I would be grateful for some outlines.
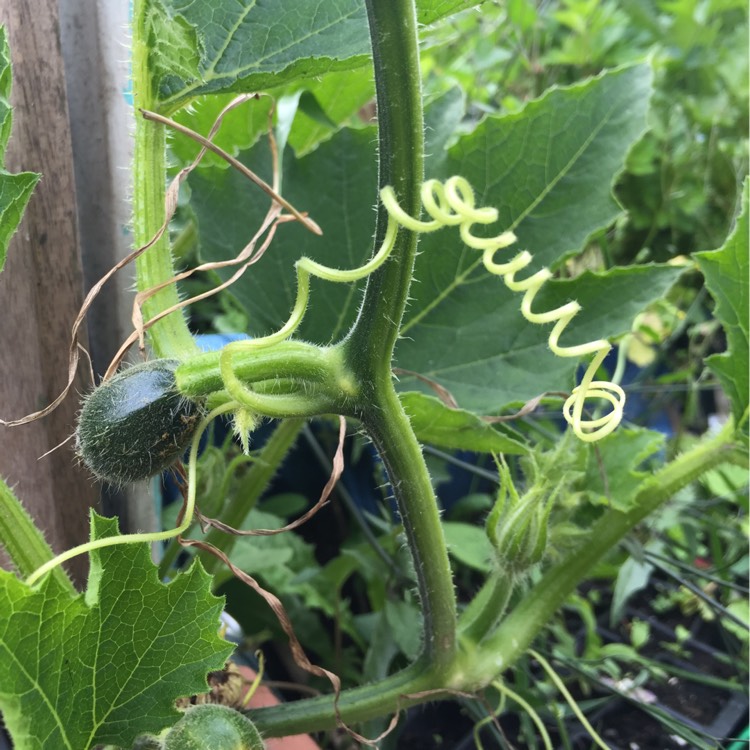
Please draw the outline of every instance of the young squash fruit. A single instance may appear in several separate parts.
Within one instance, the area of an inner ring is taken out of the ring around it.
[[[239,712],[228,707],[216,704],[204,704],[191,707],[180,720],[168,733],[164,741],[164,750],[264,750],[264,744],[254,724]]]
[[[185,398],[176,389],[175,372],[178,361],[162,359],[135,365],[117,374],[97,387],[85,400],[79,418],[76,433],[76,451],[83,462],[98,478],[120,485],[146,479],[164,470],[180,457],[191,440],[202,414],[202,406]]]

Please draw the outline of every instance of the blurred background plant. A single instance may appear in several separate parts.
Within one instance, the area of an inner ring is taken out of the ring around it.
[[[617,194],[627,211],[626,217],[603,238],[598,238],[605,265],[635,260],[664,260],[721,245],[734,217],[747,164],[748,105],[747,4],[739,0],[628,0],[621,2],[590,0],[563,0],[555,1],[509,0],[505,2],[484,2],[478,10],[464,12],[428,33],[425,43],[424,63],[427,91],[432,94],[458,84],[467,95],[469,112],[478,117],[485,112],[513,112],[552,85],[572,83],[608,68],[649,58],[656,74],[649,134],[631,151],[626,170],[617,184]]]

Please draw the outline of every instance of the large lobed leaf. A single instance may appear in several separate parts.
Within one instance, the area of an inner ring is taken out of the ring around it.
[[[17,750],[84,750],[100,743],[129,747],[137,734],[159,732],[180,718],[173,704],[178,697],[206,691],[206,673],[222,668],[232,647],[218,636],[221,601],[210,593],[210,578],[197,563],[166,586],[159,582],[146,543],[108,547],[91,553],[91,569],[87,592],[72,599],[49,575],[33,589],[8,572],[0,571],[0,708]],[[92,515],[92,539],[117,535],[117,521]]]
[[[695,254],[698,264],[704,275],[706,285],[716,301],[715,315],[724,327],[727,339],[727,349],[724,353],[711,356],[706,360],[708,365],[716,374],[721,384],[731,401],[733,413],[737,424],[747,418],[748,400],[750,390],[748,340],[750,298],[748,278],[750,274],[748,237],[750,230],[748,219],[748,195],[750,190],[747,180],[743,192],[741,214],[731,235],[721,249]]]
[[[281,226],[272,245],[261,260],[230,288],[249,313],[252,333],[258,335],[273,332],[289,317],[296,293],[294,263],[304,254],[328,266],[345,269],[360,266],[371,252],[374,215],[372,204],[377,177],[374,128],[359,130],[346,129],[304,158],[296,159],[288,152],[284,160],[283,195],[297,208],[308,212],[323,229],[324,237],[316,237],[296,223]],[[250,238],[266,213],[269,203],[247,179],[233,170],[207,168],[194,173],[189,178],[193,199],[191,204],[198,220],[202,258],[208,260],[232,258]],[[325,343],[336,340],[344,334],[353,320],[360,297],[357,285],[328,283],[313,278],[310,305],[298,334],[299,338]],[[270,181],[267,144],[261,143],[239,157]]]
[[[278,2],[257,2],[253,0],[221,0],[196,2],[192,0],[148,0],[151,51],[149,61],[157,98],[164,110],[174,110],[189,100],[202,94],[257,91],[280,85],[300,77],[311,78],[333,71],[358,68],[370,62],[370,45],[365,0],[298,0]],[[418,20],[422,23],[430,23],[475,4],[466,0],[418,0],[417,5]]]
[[[651,79],[649,68],[635,67],[614,71],[570,88],[554,90],[516,115],[489,118],[446,150],[463,110],[460,92],[453,91],[427,108],[428,177],[462,173],[476,186],[480,202],[498,207],[501,217],[496,232],[511,227],[534,256],[534,268],[544,263],[553,267],[582,248],[591,234],[610,223],[620,211],[611,194],[611,185],[631,144],[643,130]],[[522,403],[546,391],[568,389],[578,362],[553,356],[546,345],[551,326],[530,325],[520,314],[520,296],[482,268],[480,254],[464,248],[454,228],[422,236],[411,300],[396,353],[398,366],[433,379],[450,390],[461,407],[487,415],[511,403]],[[303,254],[332,267],[351,268],[361,264],[370,253],[374,216],[371,207],[377,180],[373,129],[343,130],[302,159],[284,158],[284,195],[322,225],[324,237],[315,237],[296,225],[282,226],[266,256],[231,288],[250,314],[251,330],[256,336],[277,329],[287,318],[295,296],[293,264]],[[576,297],[584,308],[565,332],[562,343],[570,344],[627,333],[636,314],[665,293],[680,273],[674,267],[653,265],[582,274],[578,279],[550,282],[541,292],[534,309],[544,310]],[[255,187],[231,170],[206,169],[190,176],[194,208],[200,228],[202,254],[208,261],[229,258],[244,245],[268,206]],[[297,336],[323,344],[340,339],[353,319],[361,297],[358,287],[313,280],[310,308]],[[269,178],[267,147],[262,143],[242,154],[242,160]],[[426,390],[416,378],[400,376],[402,390]]]
[[[3,167],[5,154],[12,127],[12,110],[9,102],[12,80],[12,73],[8,43],[4,28],[0,26],[0,272],[4,268],[8,245],[20,222],[27,203],[40,176],[35,173],[26,172],[14,174],[7,172]]]
[[[432,157],[429,176],[464,175],[474,186],[479,204],[497,207],[500,219],[492,231],[514,230],[519,243],[498,253],[508,259],[523,248],[531,252],[534,261],[521,277],[545,264],[553,268],[583,248],[589,236],[612,222],[620,212],[610,189],[630,147],[643,132],[651,87],[651,71],[643,65],[616,70],[569,88],[554,89],[515,115],[488,118],[444,154]],[[546,343],[551,326],[530,325],[520,314],[521,295],[508,290],[499,278],[488,275],[481,264],[481,253],[465,248],[454,229],[445,229],[422,238],[415,276],[420,281],[412,287],[413,301],[406,315],[397,354],[397,365],[434,379],[449,389],[462,407],[488,414],[512,402],[523,402],[546,391],[568,389],[577,363],[553,356]],[[620,335],[630,328],[632,318],[652,300],[661,296],[677,277],[673,269],[655,266],[614,270],[547,285],[533,307],[540,312],[570,299],[578,299],[585,311],[574,319],[563,337],[564,345]],[[420,387],[403,377],[404,387]]]

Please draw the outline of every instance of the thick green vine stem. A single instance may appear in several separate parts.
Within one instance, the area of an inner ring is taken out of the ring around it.
[[[423,179],[424,161],[424,130],[421,83],[414,2],[410,0],[367,0],[377,98],[379,153],[379,188],[391,185],[406,213],[417,216],[420,209],[419,189]],[[360,312],[349,337],[350,360],[359,364],[360,372],[371,378],[390,382],[393,350],[398,336],[412,278],[417,242],[416,233],[401,231],[396,238],[390,260],[369,277]],[[383,244],[391,220],[384,206],[378,205],[376,243]]]
[[[54,558],[54,554],[40,531],[4,479],[0,476],[0,548],[4,548],[21,577],[29,576],[35,570]],[[71,596],[78,595],[70,579],[62,568],[55,568],[54,577],[59,587]]]
[[[136,248],[149,243],[162,227],[165,221],[166,169],[166,135],[164,127],[139,116],[135,118],[135,133],[133,175],[133,240]],[[145,0],[135,0],[133,12],[133,38],[132,67],[134,98],[134,111],[158,109],[149,64],[151,21],[149,13],[150,4]],[[182,311],[177,310],[154,324],[148,331],[149,342],[157,357],[182,360],[199,351],[189,330]],[[136,260],[137,285],[138,291],[145,291],[175,276],[167,231]],[[142,309],[143,319],[147,321],[178,303],[180,298],[174,284],[167,286],[145,302]]]
[[[414,562],[424,622],[424,650],[435,670],[449,669],[456,650],[456,605],[451,570],[436,500],[422,453],[409,421],[393,388],[391,361],[409,291],[416,252],[417,235],[402,228],[396,233],[389,259],[369,276],[360,313],[344,344],[346,361],[360,386],[361,392],[354,411],[376,446],[388,472]],[[367,0],[377,95],[379,142],[379,186],[391,185],[404,208],[415,215],[419,210],[424,154],[423,118],[415,6],[413,0]],[[393,230],[393,222],[382,204],[378,211],[375,246],[381,246]]]

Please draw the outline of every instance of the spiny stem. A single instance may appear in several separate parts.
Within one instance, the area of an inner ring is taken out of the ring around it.
[[[165,219],[166,173],[166,134],[162,125],[137,116],[135,123],[133,178],[133,238],[136,248],[147,244],[163,226]],[[154,109],[156,104],[149,64],[149,3],[144,0],[136,0],[133,13],[133,85],[136,109]],[[182,360],[199,351],[181,311],[175,311],[153,325],[148,332],[149,342],[157,356]],[[145,291],[175,276],[167,231],[157,242],[138,258],[136,265],[138,291]],[[169,285],[144,302],[142,311],[145,321],[179,303],[179,297],[175,285]]]
[[[338,704],[338,710],[342,721],[349,725],[353,725],[399,711],[417,703],[425,702],[426,698],[409,699],[409,695],[434,688],[436,681],[426,661],[419,661],[407,668],[378,682],[342,691]],[[329,695],[296,701],[273,707],[252,710],[250,715],[254,724],[264,736],[277,737],[306,732],[326,730],[335,727],[337,720],[333,696]]]
[[[362,421],[368,434],[372,439],[387,470],[414,562],[424,623],[424,651],[436,669],[450,670],[456,648],[456,601],[446,543],[428,470],[409,420],[394,390],[390,389],[378,394],[372,408],[362,415]]]
[[[4,548],[21,577],[30,576],[34,571],[54,558],[54,554],[38,528],[5,481],[0,476],[0,547]],[[78,595],[70,579],[62,568],[55,568],[54,576],[61,589],[73,596]]]
[[[403,522],[414,563],[424,620],[424,650],[435,670],[449,670],[456,649],[456,603],[449,560],[433,488],[421,451],[410,423],[395,392],[391,372],[392,357],[408,295],[416,255],[417,235],[401,228],[395,237],[390,258],[369,276],[360,313],[345,343],[346,361],[361,389],[354,411],[373,440],[386,467]],[[377,94],[379,141],[379,186],[390,185],[407,212],[417,214],[420,203],[419,189],[423,178],[424,143],[421,86],[414,0],[367,0]],[[395,225],[384,206],[379,204],[375,247],[383,245]]]
[[[420,209],[419,188],[422,182],[424,165],[424,130],[421,83],[414,4],[413,0],[367,0],[377,97],[379,153],[379,189],[390,186],[406,212],[416,216]],[[390,260],[369,277],[359,315],[350,334],[351,359],[360,362],[361,371],[389,381],[392,357],[406,304],[416,256],[417,236],[414,232],[400,230],[396,238],[394,249]],[[377,217],[376,246],[382,243],[391,220],[384,206],[379,204]]]

